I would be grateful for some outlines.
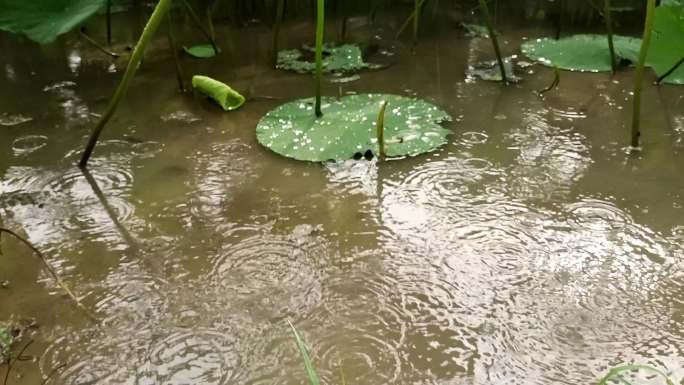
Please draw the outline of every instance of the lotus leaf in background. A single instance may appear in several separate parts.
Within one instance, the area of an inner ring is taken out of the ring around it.
[[[684,4],[673,0],[661,3],[655,12],[652,40],[647,60],[647,65],[653,68],[657,75],[661,76],[667,73],[677,63],[684,58]],[[662,80],[665,83],[676,84],[684,84],[684,65],[680,65],[675,71]]]
[[[284,104],[266,114],[256,127],[257,140],[264,146],[281,155],[299,160],[317,162],[332,160],[337,161],[347,160],[370,151],[374,154],[380,154],[375,127],[379,111],[384,101],[388,102],[384,123],[385,152],[388,157],[413,156],[431,151],[445,144],[446,138],[450,132],[439,124],[452,119],[448,114],[430,103],[417,99],[403,96],[380,94],[361,94],[347,96],[340,98],[324,98],[322,107],[323,117],[317,118],[313,112],[314,106],[314,98],[302,99]]]
[[[324,73],[343,73],[354,72],[370,68],[377,66],[364,61],[361,49],[357,45],[347,44],[346,45],[334,46],[325,45],[323,49],[324,57],[322,63]],[[302,73],[313,73],[316,67],[315,62],[305,60],[305,53],[300,50],[294,49],[292,50],[282,50],[278,54],[277,68]],[[311,52],[311,48],[305,46],[304,51]]]
[[[32,40],[41,44],[46,44],[52,42],[60,35],[68,32],[81,24],[105,6],[107,0],[0,0],[0,29],[14,33],[25,35]]]
[[[214,48],[211,44],[204,44],[200,45],[196,45],[191,47],[183,47],[184,51],[189,55],[196,58],[209,58],[216,57],[217,53]]]
[[[229,86],[221,82],[206,76],[197,75],[192,77],[192,83],[193,87],[213,100],[222,107],[223,111],[231,111],[239,108],[245,103],[245,98],[240,94]]]
[[[612,71],[610,52],[606,35],[599,35],[590,34],[586,35],[577,35],[557,40],[546,38],[538,39],[522,44],[522,52],[530,58],[550,67],[556,67],[567,70],[593,72]],[[626,60],[634,63],[637,59],[641,43],[641,39],[622,36],[614,36],[615,52],[618,60]]]

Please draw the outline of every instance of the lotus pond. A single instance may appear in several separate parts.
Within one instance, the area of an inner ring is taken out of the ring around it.
[[[123,1],[60,0],[42,8],[39,1],[0,0],[0,99],[0,384],[220,385],[235,384],[441,385],[580,384],[684,384],[684,85],[684,65],[684,6],[677,0],[661,1],[592,1],[330,1],[321,13],[323,1]]]

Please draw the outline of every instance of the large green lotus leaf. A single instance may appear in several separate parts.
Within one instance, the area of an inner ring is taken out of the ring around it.
[[[546,38],[536,40],[522,44],[522,52],[532,59],[540,62],[545,65],[566,70],[596,72],[612,70],[610,54],[606,35],[595,35],[577,35],[557,40]],[[641,43],[641,39],[621,36],[614,36],[614,43],[616,54],[619,59],[624,59],[634,63],[637,59]]]
[[[302,99],[284,104],[266,114],[257,125],[256,132],[258,141],[266,147],[281,155],[299,160],[310,161],[347,160],[371,150],[374,154],[379,154],[379,147],[377,142],[376,123],[381,106],[384,101],[388,102],[384,120],[385,134],[385,148],[387,156],[412,156],[431,151],[446,143],[446,136],[451,132],[439,124],[451,120],[449,115],[437,107],[425,101],[403,96],[380,94],[361,94],[347,96],[340,98],[324,98],[322,106],[323,117],[317,118],[314,113],[314,98]]]
[[[54,41],[57,36],[68,32],[82,23],[106,4],[106,0],[0,0],[0,29],[19,34],[24,34],[32,40],[39,43],[44,44]]]
[[[361,49],[357,45],[348,44],[339,46],[324,46],[324,57],[322,63],[323,71],[327,73],[353,72],[372,67],[374,66],[364,61]],[[315,62],[305,60],[303,51],[295,49],[293,50],[283,50],[278,53],[278,59],[277,68],[293,71],[300,73],[313,73],[316,67]],[[311,49],[306,49],[306,51],[311,51]]]
[[[192,83],[193,87],[213,100],[222,107],[223,111],[231,111],[240,108],[245,103],[245,99],[243,96],[226,84],[206,76],[196,75],[192,79]]]
[[[662,4],[656,9],[653,30],[652,40],[647,60],[647,64],[652,67],[659,76],[663,75],[684,57],[684,5],[672,0]],[[677,84],[684,84],[684,64],[662,81],[666,83]]]

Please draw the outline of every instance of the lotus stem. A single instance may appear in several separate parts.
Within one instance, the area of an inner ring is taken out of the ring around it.
[[[316,66],[315,93],[316,97],[315,106],[315,113],[318,118],[322,117],[323,115],[321,108],[322,67],[323,51],[324,30],[325,16],[325,0],[317,0],[317,9],[316,42],[316,49],[315,56]]]
[[[79,32],[80,34],[85,40],[96,48],[103,53],[114,58],[117,58],[122,56],[118,54],[109,50],[104,47],[99,43],[88,35],[83,29],[80,29]]]
[[[614,45],[613,34],[612,22],[611,9],[611,0],[604,0],[604,20],[606,25],[606,29],[608,37],[608,43],[610,52],[611,60],[611,66],[613,74],[615,74],[617,70],[617,62]]]
[[[123,77],[116,90],[105,112],[100,119],[92,133],[81,159],[78,167],[85,168],[99,137],[105,126],[114,114],[121,100],[125,95],[142,59],[145,50],[155,33],[164,17],[167,13],[173,0],[160,0],[156,6],[141,35],[136,45]]]
[[[553,90],[554,89],[560,84],[560,72],[557,66],[555,66],[554,69],[554,78],[552,82],[548,87],[544,89],[539,91],[538,94],[541,96],[546,93]]]
[[[110,47],[112,43],[111,19],[111,5],[112,0],[107,0],[106,5],[106,33],[107,43]]]
[[[378,145],[379,149],[378,158],[380,161],[384,160],[386,156],[384,136],[384,123],[385,113],[388,102],[384,101],[380,108],[376,124],[376,129]]]
[[[207,20],[209,31],[210,36],[212,41],[216,41],[214,24],[213,21],[213,3],[209,2],[211,3],[208,5],[206,10]]]
[[[206,30],[203,25],[200,19],[192,7],[187,0],[181,0],[189,14],[191,18],[198,28],[209,42],[213,49],[215,54],[219,53],[215,40],[212,38],[211,33]]]
[[[414,10],[404,22],[394,38],[398,40],[401,35],[411,22],[415,19],[416,15],[416,10],[414,6]],[[419,0],[418,8],[420,9],[425,1],[426,0]]]
[[[169,45],[175,65],[177,79],[180,91],[183,93],[186,91],[183,78],[184,78],[183,70],[179,59],[178,52],[178,48],[176,42],[175,35],[173,29],[173,22],[171,16],[171,10],[167,14],[168,29],[167,30],[167,37]]]
[[[282,23],[284,14],[285,0],[277,0],[276,17],[273,30],[273,65],[275,66],[277,65],[279,48],[279,37]]]
[[[418,41],[419,25],[421,7],[424,1],[425,0],[414,0],[414,6],[413,29],[413,39],[415,45]]]
[[[500,50],[498,40],[492,21],[486,1],[487,0],[479,0],[479,3],[482,14],[489,33],[490,37],[497,59],[498,65],[500,69],[502,80],[505,83],[509,82],[507,80],[504,63]]]
[[[642,42],[635,76],[633,96],[633,111],[632,122],[631,143],[631,147],[635,148],[639,148],[640,130],[641,95],[645,68],[645,64],[650,45],[652,34],[652,29],[654,17],[656,0],[647,0],[647,9]]]
[[[662,83],[662,81],[678,69],[683,63],[684,65],[684,57],[682,57],[672,68],[667,71],[657,79],[656,83],[658,84]]]
[[[48,272],[56,283],[75,303],[92,321],[97,321],[96,317],[89,309],[85,307],[79,299],[61,279],[56,272],[48,262],[44,255],[29,241],[9,229],[4,228],[0,228],[0,233],[6,233],[12,236],[31,250],[41,261]]]

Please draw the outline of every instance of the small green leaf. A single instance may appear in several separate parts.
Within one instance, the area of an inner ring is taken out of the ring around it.
[[[288,319],[288,324],[289,324],[293,333],[298,348],[302,356],[309,381],[311,385],[320,385],[320,381],[312,361],[309,355],[306,345],[296,329],[292,323]]]
[[[385,153],[390,157],[417,155],[431,151],[446,143],[446,136],[451,132],[439,124],[451,120],[449,115],[434,105],[418,99],[403,96],[380,94],[362,94],[346,96],[341,98],[323,98],[322,108],[323,116],[317,119],[314,113],[314,98],[298,100],[284,104],[266,114],[257,125],[256,132],[258,141],[264,146],[281,155],[299,160],[317,162],[331,160],[338,161],[352,159],[358,154],[364,154],[368,151],[379,155],[379,149],[375,125],[381,105],[387,100],[389,106],[385,114],[384,123]]]
[[[610,52],[608,46],[608,40],[606,35],[576,35],[558,40],[546,38],[536,40],[522,44],[522,52],[530,58],[538,61],[547,66],[568,70],[593,72],[612,71]],[[641,39],[614,35],[615,52],[618,57],[632,62],[636,61],[640,49]]]
[[[0,362],[4,361],[9,353],[11,346],[13,342],[13,337],[11,332],[9,328],[0,325]]]
[[[190,47],[183,47],[184,51],[189,55],[196,58],[211,58],[216,56],[217,54],[212,45],[208,44],[201,45],[197,45]],[[217,51],[220,53],[220,50]]]
[[[650,366],[644,365],[625,365],[610,369],[608,373],[598,382],[598,385],[606,385],[612,380],[616,380],[625,381],[620,378],[624,373],[629,372],[637,371],[641,370],[655,374],[663,378],[667,385],[674,385],[674,383],[665,373],[658,369]]]
[[[221,82],[206,76],[197,75],[192,77],[192,83],[193,87],[217,102],[225,111],[229,111],[237,109],[243,105],[246,99],[240,94],[229,86]]]

